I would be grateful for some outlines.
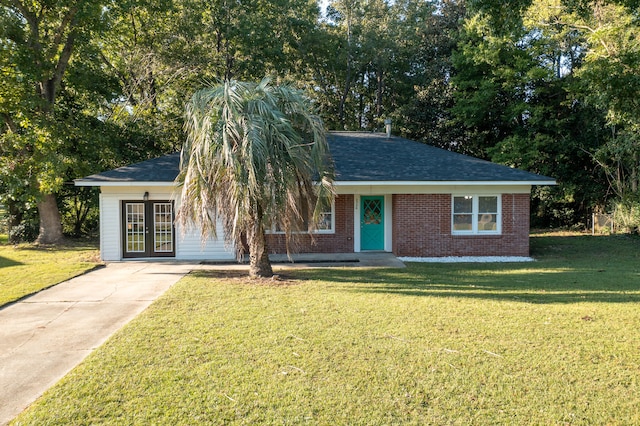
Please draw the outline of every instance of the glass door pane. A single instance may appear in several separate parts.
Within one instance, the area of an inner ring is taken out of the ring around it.
[[[155,253],[170,253],[174,251],[173,244],[173,216],[172,203],[168,202],[157,203],[157,201],[154,205],[154,231],[153,236],[154,240],[153,244]]]
[[[145,225],[145,203],[126,203],[125,211],[125,249],[127,253],[145,253],[146,250]]]

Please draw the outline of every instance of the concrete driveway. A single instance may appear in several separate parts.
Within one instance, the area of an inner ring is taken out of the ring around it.
[[[200,265],[170,262],[124,262],[111,264],[50,288],[0,310],[0,425],[5,425],[33,402],[115,332],[141,312],[170,287],[191,270],[196,269]]]
[[[148,262],[113,262],[104,267],[62,283],[13,304],[0,309],[0,425],[5,425],[25,409],[115,332],[140,313],[177,281],[194,269],[248,269],[247,264],[218,264],[206,265],[168,261]],[[276,272],[292,268],[327,267],[404,267],[403,263],[389,253],[327,254],[295,255],[296,263],[287,263],[287,256],[272,256],[274,262],[285,262],[273,266]]]

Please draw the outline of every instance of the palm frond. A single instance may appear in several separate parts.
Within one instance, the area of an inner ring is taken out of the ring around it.
[[[282,224],[288,240],[293,237],[295,225],[308,220],[311,211],[317,217],[322,204],[333,199],[333,170],[323,123],[314,110],[312,103],[299,91],[289,86],[274,86],[268,77],[257,83],[231,81],[218,83],[194,93],[185,110],[185,131],[187,136],[181,155],[181,170],[177,180],[181,192],[178,221],[185,226],[198,226],[202,231],[203,240],[216,233],[216,224],[221,221],[227,241],[236,247],[239,257],[244,251],[243,237],[258,220],[262,230],[276,222]]]

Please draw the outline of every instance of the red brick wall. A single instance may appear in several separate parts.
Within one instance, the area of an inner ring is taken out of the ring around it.
[[[398,194],[393,196],[393,252],[399,256],[432,257],[455,256],[529,256],[529,194],[502,194],[502,235],[472,236],[451,235],[451,194],[430,194],[418,195]]]
[[[309,253],[354,253],[354,212],[353,208],[354,202],[354,195],[337,195],[335,201],[335,234],[315,234],[313,240],[311,236],[304,234],[298,236],[297,240],[298,249],[293,248],[292,252]],[[269,234],[267,237],[267,242],[270,253],[286,253],[286,245],[284,235],[280,234]]]
[[[502,194],[502,235],[471,236],[451,235],[451,194],[397,194],[392,197],[393,230],[393,252],[398,256],[433,257],[456,256],[529,256],[529,194]],[[341,195],[336,197],[335,212],[335,234],[316,234],[314,243],[309,235],[300,235],[297,253],[352,253],[354,248],[354,224],[354,195]],[[270,253],[286,253],[284,234],[269,234],[267,238]]]

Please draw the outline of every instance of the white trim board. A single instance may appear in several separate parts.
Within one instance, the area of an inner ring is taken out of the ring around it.
[[[354,186],[340,185],[336,185],[335,190],[336,194],[341,195],[353,194],[358,195],[404,194],[467,194],[471,193],[480,195],[501,193],[502,194],[531,194],[531,185],[488,185],[483,187],[472,185],[450,185],[434,186],[427,184],[420,185],[394,186],[377,185],[360,185]]]
[[[431,188],[436,187],[466,187],[470,186],[507,187],[523,187],[557,185],[556,181],[551,180],[549,181],[335,181],[334,186],[339,187],[427,187]],[[156,187],[159,186],[171,186],[178,189],[178,186],[173,182],[145,181],[106,181],[76,179],[73,183],[77,186],[131,187],[140,186]]]

